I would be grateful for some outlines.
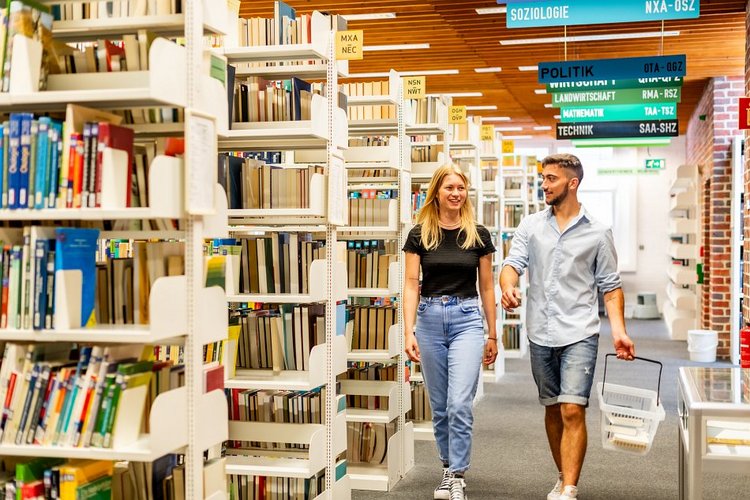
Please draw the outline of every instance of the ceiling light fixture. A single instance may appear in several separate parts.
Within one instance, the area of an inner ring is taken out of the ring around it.
[[[616,33],[596,35],[584,35],[561,37],[544,37],[527,39],[499,40],[500,44],[506,46],[538,44],[558,43],[569,42],[585,42],[611,40],[638,39],[645,38],[672,37],[680,35],[680,31],[655,31],[653,32],[627,33]]]
[[[493,117],[481,117],[482,121],[482,122],[499,121],[511,121],[511,118],[507,116],[497,116]]]
[[[547,94],[547,90],[545,89],[536,89],[534,90],[535,94]]]
[[[396,17],[396,13],[392,12],[386,13],[380,13],[358,14],[353,14],[343,15],[344,19],[348,21],[378,20],[381,19],[391,19]]]
[[[671,144],[671,137],[656,137],[652,138],[644,137],[642,138],[611,138],[583,139],[571,140],[572,145],[576,147],[607,147],[630,146],[666,146]]]
[[[398,72],[400,76],[412,76],[445,75],[459,74],[459,69],[450,69],[448,70],[435,70],[413,71]],[[374,78],[389,77],[389,72],[372,72],[370,73],[350,73],[347,78]]]
[[[552,127],[550,126],[536,126],[532,128],[536,131],[547,131],[552,129]]]
[[[534,138],[530,135],[511,135],[507,136],[503,136],[503,139],[508,140],[523,140],[530,139]]]
[[[545,103],[544,106],[546,108],[551,108],[553,107],[551,103]]]
[[[409,50],[427,49],[431,48],[429,43],[416,43],[414,44],[405,44],[383,45],[379,45],[363,46],[363,52],[382,51]]]
[[[524,127],[516,126],[510,126],[506,127],[495,127],[496,132],[497,131],[504,132],[515,132],[522,131]]]
[[[473,70],[477,73],[486,73],[501,72],[503,68],[499,67],[488,67],[484,68],[476,68]]]
[[[471,111],[490,110],[497,110],[497,106],[495,105],[478,105],[476,106],[468,106],[466,107],[467,111]]]
[[[446,96],[453,97],[483,97],[483,92],[446,92],[444,93],[438,93],[426,94],[427,96],[434,97]],[[416,76],[421,73],[415,73]]]
[[[506,13],[507,11],[507,7],[503,6],[503,7],[478,8],[475,9],[478,15],[483,15],[495,14]]]
[[[536,65],[532,65],[534,66],[518,66],[519,71],[536,71],[538,70],[538,66]]]
[[[557,120],[558,120],[562,117],[558,114],[554,115],[553,114],[553,118]]]

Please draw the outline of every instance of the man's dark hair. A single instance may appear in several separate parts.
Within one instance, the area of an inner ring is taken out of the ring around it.
[[[562,153],[560,154],[556,154],[550,155],[543,159],[542,163],[542,167],[545,167],[549,165],[557,165],[563,168],[568,169],[574,172],[576,177],[581,183],[584,176],[583,168],[581,162],[575,155]]]

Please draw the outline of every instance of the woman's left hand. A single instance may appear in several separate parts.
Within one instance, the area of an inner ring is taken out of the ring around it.
[[[485,344],[483,362],[485,365],[489,365],[495,362],[498,354],[498,339],[489,339],[485,341]]]

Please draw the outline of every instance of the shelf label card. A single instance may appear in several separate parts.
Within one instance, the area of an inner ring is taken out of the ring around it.
[[[494,125],[481,125],[480,132],[480,140],[485,141],[490,141],[494,139]]]
[[[348,30],[344,31],[336,31],[335,52],[335,60],[359,60],[363,59],[363,30]]]
[[[602,24],[699,18],[700,14],[700,0],[623,0],[611,1],[591,0],[545,0],[531,1],[507,0],[506,24],[506,28],[516,28]]]
[[[426,76],[410,76],[402,78],[405,99],[415,99],[424,98],[426,93]]]
[[[510,155],[514,154],[514,141],[512,140],[502,140],[501,146],[502,148],[502,154],[505,155]]]
[[[466,123],[467,119],[467,110],[465,105],[458,106],[449,106],[449,124],[462,124]]]

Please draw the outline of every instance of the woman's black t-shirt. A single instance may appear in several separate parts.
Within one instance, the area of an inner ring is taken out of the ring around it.
[[[421,242],[421,225],[417,225],[412,228],[402,251],[418,254],[420,258],[422,271],[422,282],[421,295],[430,297],[441,296],[477,297],[477,275],[480,257],[496,251],[489,232],[483,225],[477,225],[477,229],[484,246],[475,246],[470,249],[463,250],[457,241],[459,229],[450,230],[442,229],[443,237],[438,247],[428,252]],[[464,241],[463,233],[460,242]]]

